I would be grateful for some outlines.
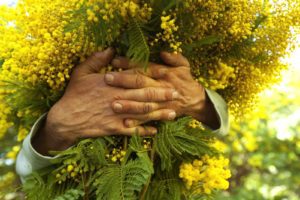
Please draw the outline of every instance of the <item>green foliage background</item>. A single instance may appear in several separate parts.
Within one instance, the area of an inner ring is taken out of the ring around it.
[[[264,92],[261,96],[261,103],[256,111],[251,115],[247,116],[245,120],[239,123],[232,124],[232,128],[228,136],[224,136],[224,140],[228,147],[228,152],[230,156],[232,173],[231,184],[229,191],[220,194],[217,199],[228,200],[257,200],[261,199],[280,200],[286,199],[291,200],[298,200],[300,197],[300,167],[299,163],[300,159],[300,103],[299,99],[300,95],[299,66],[299,59],[295,64],[297,68],[292,68],[284,75],[283,82],[279,85],[275,86],[272,90]]]

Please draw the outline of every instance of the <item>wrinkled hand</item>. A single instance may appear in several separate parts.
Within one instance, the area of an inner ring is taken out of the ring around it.
[[[165,52],[161,52],[161,58],[166,65],[162,65],[154,63],[149,64],[146,72],[137,64],[130,62],[127,58],[121,57],[115,58],[112,63],[114,67],[126,69],[132,69],[130,70],[126,70],[120,73],[110,73],[106,74],[105,79],[106,83],[112,86],[117,86],[123,88],[127,88],[134,89],[148,87],[160,87],[173,88],[180,94],[176,101],[165,102],[162,104],[153,103],[144,104],[143,107],[135,107],[135,102],[133,101],[122,99],[117,100],[112,104],[113,108],[116,113],[126,113],[130,111],[133,114],[138,114],[147,110],[147,112],[158,109],[170,109],[175,110],[177,116],[187,115],[192,116],[212,128],[218,128],[219,125],[215,109],[206,94],[204,87],[194,80],[190,71],[190,65],[187,59],[180,54],[173,54]],[[143,123],[145,121],[127,118],[126,124],[129,128]],[[122,105],[122,109],[116,109],[116,105],[120,108]]]
[[[124,119],[130,118],[131,119],[144,121],[157,120],[173,120],[176,116],[174,111],[168,108],[160,109],[162,106],[148,110],[144,110],[138,116],[131,112],[115,114],[111,108],[111,103],[118,100],[123,99],[134,102],[136,102],[131,105],[137,108],[141,107],[145,104],[151,104],[148,102],[156,102],[157,105],[177,98],[178,94],[173,88],[153,87],[151,86],[128,89],[112,87],[105,84],[103,74],[98,73],[102,67],[107,66],[113,58],[114,54],[112,48],[105,51],[96,53],[81,64],[73,71],[70,81],[62,98],[53,106],[49,112],[45,123],[42,129],[33,139],[33,145],[36,150],[43,154],[47,154],[49,150],[64,150],[76,143],[79,139],[86,138],[91,138],[112,135],[131,135],[137,132],[139,135],[152,135],[156,133],[155,127],[146,127],[138,125],[129,127],[124,125]],[[114,105],[115,110],[118,110],[118,105]]]

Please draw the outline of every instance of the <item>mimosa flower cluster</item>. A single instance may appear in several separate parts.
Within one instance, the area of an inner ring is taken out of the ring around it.
[[[292,27],[299,25],[300,2],[290,0],[273,4],[257,0],[253,1],[241,0],[219,1],[183,0],[179,3],[160,5],[151,1],[90,0],[86,1],[78,0],[63,1],[59,0],[43,0],[39,1],[31,0],[20,0],[16,8],[1,7],[0,28],[0,56],[1,66],[0,80],[5,81],[19,82],[30,87],[42,85],[52,93],[63,91],[75,66],[93,52],[120,43],[116,47],[120,54],[126,54],[135,58],[148,57],[160,50],[165,50],[181,52],[188,57],[195,79],[208,88],[219,91],[227,101],[233,113],[240,113],[252,107],[257,94],[273,83],[277,82],[281,71],[286,68],[280,59],[286,55],[294,48],[293,43],[294,39]],[[142,41],[145,48],[139,51],[145,54],[138,56],[139,52],[126,52],[126,38],[130,40],[130,33],[126,34],[126,29],[134,22],[140,26]],[[153,10],[158,6],[166,6],[160,11]],[[16,106],[13,113],[18,113],[20,108]],[[3,130],[10,126],[3,123]],[[7,115],[7,111],[1,115]]]
[[[185,55],[190,62],[192,75],[203,86],[219,92],[229,104],[230,110],[236,117],[248,111],[255,103],[257,94],[279,80],[280,74],[287,66],[281,60],[295,48],[293,34],[300,31],[296,27],[300,25],[300,2],[296,0],[277,1],[273,3],[259,0],[174,0],[165,1],[151,0],[20,0],[15,7],[0,6],[0,139],[11,130],[17,130],[18,134],[16,138],[19,143],[23,140],[36,119],[56,102],[62,94],[71,76],[72,70],[94,52],[113,46],[119,56],[126,56],[136,62],[142,63],[146,68],[149,61],[159,62],[159,52],[164,50]],[[225,167],[229,164],[225,158],[207,155],[192,163],[182,165],[180,175],[190,188],[200,181],[204,184],[200,192],[208,194],[214,189],[228,189],[227,178],[231,176]],[[140,151],[136,146],[130,151],[126,149],[112,149],[121,146],[115,138],[109,142],[110,148],[102,151],[110,156],[98,160],[105,161],[119,169],[119,165],[133,158],[146,159],[140,155],[145,153],[155,160],[155,148],[166,147],[148,138]],[[189,135],[183,143],[190,142],[196,146],[188,144],[175,146],[173,143],[182,139],[182,135],[173,139],[172,145],[163,143],[169,146],[156,152],[168,162],[161,159],[163,169],[173,165],[171,156],[179,152],[178,159],[184,151],[190,156],[195,154],[191,149],[198,151],[198,156],[203,155],[196,145],[198,140]],[[62,182],[81,176],[79,167],[72,169],[68,166],[64,166],[65,173],[59,172],[56,178]],[[196,121],[191,121],[183,130],[190,128],[200,133],[206,131],[205,126]],[[248,133],[248,149],[253,152],[256,148],[255,141]],[[114,70],[109,67],[98,73]],[[182,124],[174,122],[179,131]],[[195,174],[188,175],[187,167]],[[203,143],[211,141],[203,137]],[[149,168],[143,172],[152,174]],[[88,172],[93,164],[89,163]],[[135,151],[134,156],[127,156]],[[78,155],[76,163],[81,160]],[[129,162],[128,173],[131,173]],[[162,130],[168,133],[168,128]],[[165,141],[168,137],[160,138]],[[81,151],[86,153],[93,150]],[[109,194],[102,191],[98,193]],[[221,173],[216,175],[211,173]]]
[[[231,173],[228,167],[230,161],[222,156],[218,157],[211,157],[206,155],[199,159],[195,160],[191,163],[183,163],[180,167],[180,172],[179,177],[183,179],[186,184],[187,189],[192,189],[197,188],[195,192],[200,193],[211,194],[212,190],[216,189],[225,190],[229,188],[229,183],[227,179],[231,177]]]

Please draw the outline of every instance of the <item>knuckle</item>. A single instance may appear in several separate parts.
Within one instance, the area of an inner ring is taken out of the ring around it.
[[[168,100],[173,100],[173,90],[166,90],[165,93],[165,99]]]
[[[161,114],[162,121],[163,120],[170,120],[170,115],[169,114],[171,113],[167,112],[165,112]]]
[[[91,58],[99,59],[103,59],[104,57],[104,56],[103,52],[94,52],[91,56]]]
[[[95,52],[93,53],[92,54],[90,57],[92,58],[93,57],[98,57],[97,53]]]
[[[140,88],[144,86],[145,82],[144,77],[142,75],[138,74],[137,73],[135,82],[137,87]]]
[[[160,112],[157,114],[156,120],[165,120],[166,119],[166,115],[164,111]]]
[[[113,97],[114,100],[120,100],[124,99],[124,95],[123,95],[120,93],[116,94],[114,94]]]
[[[79,73],[80,69],[80,67],[81,69],[83,64],[81,64],[77,66],[72,70],[72,75],[70,76],[74,76],[74,75]]]
[[[189,68],[190,68],[190,64],[188,60],[186,59],[188,58],[184,58],[184,66],[188,67]]]
[[[120,131],[120,129],[119,128],[115,126],[111,126],[109,129],[110,132],[112,133],[116,133]]]
[[[157,94],[155,89],[153,88],[147,88],[146,91],[146,96],[147,100],[151,101],[157,98]]]
[[[153,114],[152,113],[148,113],[147,115],[146,113],[145,120],[148,121],[150,120],[153,119]]]
[[[152,105],[148,103],[146,103],[144,104],[142,109],[143,113],[149,113],[152,109]]]
[[[133,104],[135,105],[132,105],[130,110],[131,112],[129,113],[138,114],[142,111],[140,110],[144,108],[140,107],[142,106],[138,104]]]
[[[165,110],[161,112],[159,116],[159,120],[168,120],[169,118],[169,114],[170,112],[166,110]]]

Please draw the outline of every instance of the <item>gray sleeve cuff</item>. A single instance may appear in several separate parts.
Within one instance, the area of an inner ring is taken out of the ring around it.
[[[20,152],[17,157],[16,166],[16,170],[17,172],[20,176],[22,181],[24,181],[24,178],[30,174],[34,171],[48,166],[51,165],[51,160],[55,159],[53,158],[55,157],[44,156],[40,154],[32,147],[31,140],[33,136],[34,136],[41,126],[46,117],[47,113],[45,113],[38,119],[32,128],[29,134],[25,139],[23,143],[22,148]]]
[[[219,118],[220,125],[219,129],[213,131],[216,133],[219,134],[227,134],[229,130],[229,118],[228,109],[227,105],[225,101],[219,94],[214,91],[207,89],[206,88],[206,92],[212,103],[218,115],[218,120]]]

